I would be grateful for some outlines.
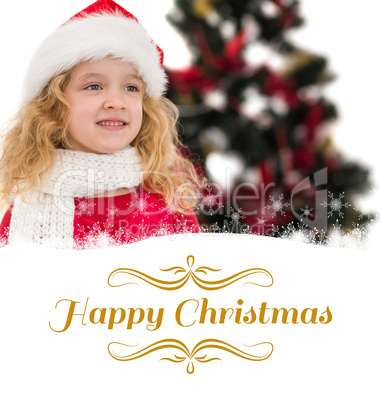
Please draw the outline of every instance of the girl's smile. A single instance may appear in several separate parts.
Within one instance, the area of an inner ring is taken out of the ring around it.
[[[107,119],[109,120],[98,122],[97,124],[107,129],[113,130],[116,129],[122,129],[123,127],[123,126],[127,125],[127,123],[119,119],[111,120],[113,119]]]
[[[139,132],[142,124],[142,104],[144,84],[133,65],[109,56],[102,60],[83,62],[74,67],[71,73],[69,82],[65,90],[65,94],[69,104],[70,114],[68,142],[71,149],[94,153],[112,153],[124,148],[134,140]]]

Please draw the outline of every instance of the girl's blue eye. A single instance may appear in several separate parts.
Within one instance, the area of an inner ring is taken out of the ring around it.
[[[86,89],[93,90],[99,90],[101,89],[100,85],[96,84],[92,84],[88,86],[87,85]]]
[[[127,91],[135,92],[139,90],[138,89],[136,86],[130,85],[128,86],[126,86],[125,89]]]

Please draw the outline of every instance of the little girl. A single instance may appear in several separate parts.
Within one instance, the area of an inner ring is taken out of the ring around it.
[[[29,67],[24,86],[24,105],[3,137],[0,165],[0,196],[8,205],[0,227],[0,234],[4,244],[20,241],[29,241],[65,249],[75,249],[128,243],[159,235],[201,231],[193,210],[203,180],[197,175],[191,162],[181,154],[184,150],[177,137],[176,124],[178,115],[175,106],[163,96],[167,80],[163,68],[163,52],[152,40],[134,16],[111,0],[99,0],[76,15],[50,35],[38,49]]]

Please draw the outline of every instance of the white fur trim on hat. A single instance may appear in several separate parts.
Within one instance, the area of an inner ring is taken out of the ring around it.
[[[31,99],[38,95],[47,84],[51,78],[59,73],[70,69],[81,62],[92,60],[100,60],[110,55],[121,59],[126,62],[132,63],[145,83],[148,96],[159,97],[165,92],[167,82],[165,73],[161,63],[161,56],[157,47],[140,23],[119,13],[94,14],[81,18],[72,19],[64,25],[60,27],[44,40],[32,59],[25,78],[24,89],[24,99]]]

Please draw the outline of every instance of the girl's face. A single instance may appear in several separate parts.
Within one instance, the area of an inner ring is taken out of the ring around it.
[[[112,57],[108,57],[99,61],[89,61],[78,64],[72,70],[68,84],[64,92],[70,107],[70,114],[68,142],[70,149],[100,154],[112,153],[123,149],[135,139],[140,130],[142,123],[143,82],[133,65]]]

